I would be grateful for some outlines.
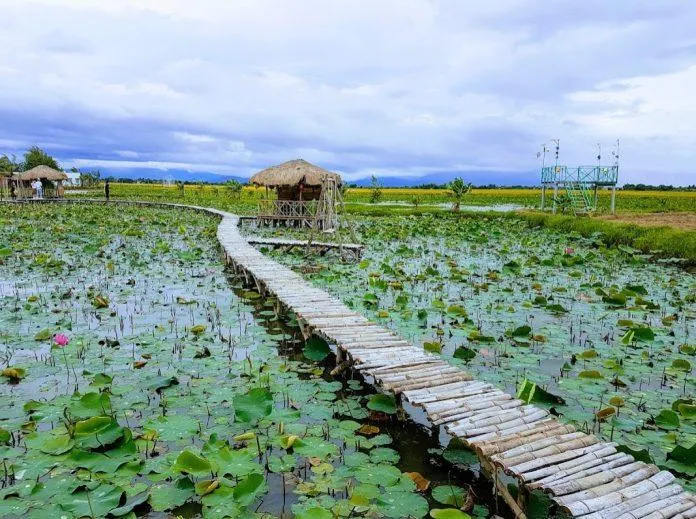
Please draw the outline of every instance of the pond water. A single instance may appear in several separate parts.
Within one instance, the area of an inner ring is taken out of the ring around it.
[[[0,458],[0,516],[15,517],[207,517],[423,517],[431,510],[465,505],[472,517],[510,514],[490,493],[490,483],[480,475],[474,456],[455,443],[441,446],[439,431],[409,418],[393,399],[379,395],[355,373],[330,374],[336,362],[328,346],[320,341],[302,341],[293,316],[277,313],[274,300],[264,300],[223,268],[215,239],[216,219],[198,213],[138,207],[48,206],[0,207],[0,307]]]

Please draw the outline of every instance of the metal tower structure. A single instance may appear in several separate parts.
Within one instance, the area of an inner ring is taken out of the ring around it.
[[[619,164],[619,141],[616,142],[616,149],[612,153],[614,160],[614,164],[610,166],[601,166],[601,144],[597,145],[598,152],[596,165],[571,167],[558,163],[559,157],[560,141],[555,139],[555,164],[551,166],[546,166],[545,154],[549,151],[544,144],[539,156],[543,155],[541,173],[542,194],[541,209],[545,211],[547,189],[553,188],[552,213],[556,213],[561,200],[558,193],[563,190],[567,200],[575,215],[588,214],[597,210],[598,192],[599,187],[606,187],[611,189],[611,213],[615,214],[616,186],[618,182]]]

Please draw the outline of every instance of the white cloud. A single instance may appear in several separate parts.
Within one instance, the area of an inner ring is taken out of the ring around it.
[[[383,176],[426,176],[446,172],[527,172],[536,170],[535,154],[541,142],[560,136],[567,161],[587,162],[598,139],[610,145],[617,136],[624,140],[625,180],[641,181],[665,167],[689,182],[696,182],[693,171],[694,95],[688,86],[694,83],[696,56],[688,54],[696,7],[680,2],[576,2],[565,0],[542,4],[528,0],[500,0],[464,4],[455,0],[397,0],[367,1],[200,0],[196,3],[180,0],[0,0],[0,78],[0,143],[13,153],[34,142],[57,152],[66,163],[106,167],[174,168],[248,175],[267,165],[301,156],[346,173],[351,179],[377,172]]]

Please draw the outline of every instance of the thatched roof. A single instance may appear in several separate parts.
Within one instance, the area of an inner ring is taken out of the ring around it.
[[[67,180],[68,176],[65,173],[44,165],[40,165],[17,175],[16,178],[23,181],[32,181],[38,179],[44,179],[52,181],[61,180]]]
[[[328,171],[318,166],[312,164],[302,159],[296,159],[263,170],[250,177],[249,184],[271,187],[278,187],[295,186],[302,183],[307,186],[321,186],[323,179],[327,176],[333,176],[338,184],[342,183],[340,175]]]

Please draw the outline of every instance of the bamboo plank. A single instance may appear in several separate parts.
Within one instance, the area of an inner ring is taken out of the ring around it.
[[[575,432],[575,428],[570,425],[566,425],[553,421],[548,424],[540,424],[536,427],[532,429],[518,433],[509,434],[499,438],[487,441],[477,442],[475,449],[482,456],[489,457],[495,454],[501,453],[524,444],[546,438],[550,436]]]
[[[548,436],[535,441],[529,441],[523,445],[510,449],[493,456],[492,459],[501,461],[508,460],[517,456],[521,455],[542,449],[570,440],[579,439],[587,434],[580,432],[571,432],[571,433]]]
[[[547,457],[552,458],[557,455],[562,455],[576,450],[585,448],[599,443],[599,439],[593,436],[582,434],[579,436],[567,441],[560,441],[540,449],[524,453],[505,459],[496,458],[495,462],[503,467],[507,471],[525,464],[541,460],[546,461]]]
[[[614,451],[614,452],[602,458],[591,456],[581,463],[567,467],[539,479],[533,483],[527,485],[529,489],[544,488],[552,488],[556,485],[564,484],[579,479],[624,465],[633,463],[634,460],[632,456]]]
[[[480,417],[493,416],[503,411],[520,407],[525,404],[520,400],[511,399],[510,395],[506,395],[509,399],[507,400],[489,401],[485,408],[476,408],[487,404],[485,403],[475,404],[473,409],[463,412],[455,410],[448,411],[443,414],[439,414],[436,419],[434,415],[429,415],[434,425],[440,425],[472,417]]]
[[[691,494],[685,493],[677,496],[671,496],[665,499],[652,502],[624,514],[620,515],[618,519],[683,519],[696,517],[696,497]]]
[[[574,467],[585,463],[595,458],[601,458],[616,453],[616,444],[601,444],[601,443],[587,448],[585,454],[572,459],[562,462],[551,463],[544,467],[524,473],[516,474],[516,476],[526,482],[536,480],[554,473]]]
[[[625,488],[631,485],[645,480],[659,473],[659,469],[655,466],[651,465],[646,465],[635,467],[633,463],[617,469],[611,473],[603,472],[587,478],[582,478],[581,484],[584,489],[576,492],[567,494],[556,498],[555,501],[562,505],[568,505],[574,502],[587,500],[597,498]],[[613,479],[606,480],[613,475]]]
[[[589,454],[604,448],[605,443],[596,443],[590,446],[573,449],[556,454],[541,458],[506,467],[506,472],[513,474],[523,474],[535,471],[549,465],[556,465],[563,462],[580,458],[585,454]]]
[[[447,429],[454,434],[471,437],[490,432],[507,428],[505,424],[511,427],[517,425],[516,420],[524,420],[520,423],[528,423],[524,419],[537,416],[542,417],[547,415],[547,412],[536,408],[532,406],[526,406],[521,409],[502,412],[497,417],[482,420],[468,419],[463,420],[452,423]]]
[[[583,516],[583,519],[616,519],[622,515],[656,501],[672,499],[673,500],[680,500],[680,495],[684,494],[683,490],[679,484],[673,484],[667,486],[646,492],[612,506],[608,503],[614,502],[609,500],[602,504],[600,509],[592,513]]]
[[[433,388],[425,388],[421,390],[412,390],[405,393],[405,398],[414,405],[422,405],[426,403],[479,394],[494,390],[492,385],[476,381],[467,381],[448,385],[444,385]]]
[[[587,492],[603,485],[610,484],[626,476],[631,476],[635,473],[644,472],[646,478],[655,474],[660,471],[656,466],[634,461],[611,468],[601,467],[593,468],[586,471],[581,471],[575,478],[559,482],[552,482],[544,486],[544,490],[556,496],[563,496],[564,501],[567,497],[569,502],[576,500],[581,499],[580,493]],[[591,472],[590,474],[582,475],[587,472]]]
[[[583,500],[575,501],[565,504],[561,504],[562,508],[575,516],[587,514],[607,509],[662,488],[671,484],[675,478],[672,474],[666,471],[661,471],[647,479],[613,492]],[[627,508],[626,511],[631,510],[631,508]]]

